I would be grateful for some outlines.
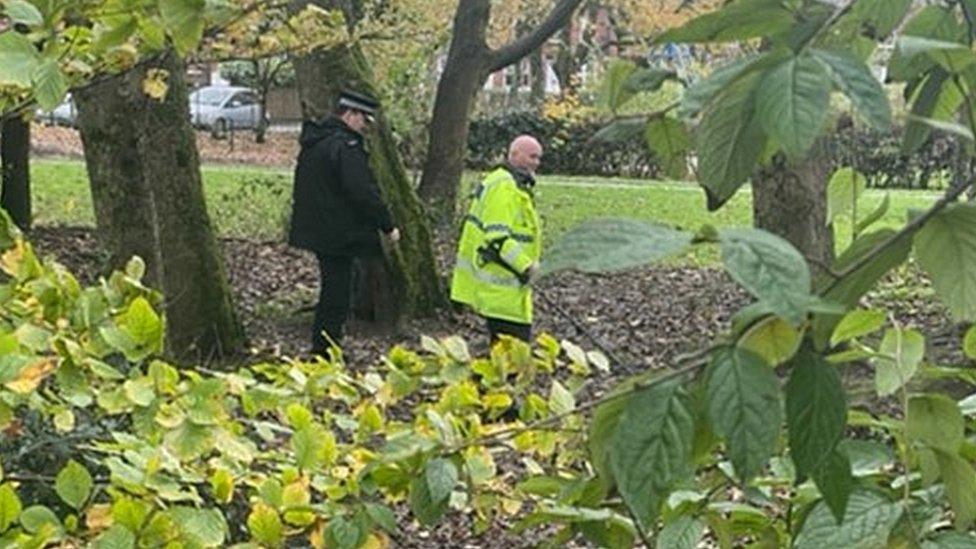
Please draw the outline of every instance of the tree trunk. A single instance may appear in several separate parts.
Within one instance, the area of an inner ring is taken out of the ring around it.
[[[545,101],[546,93],[546,86],[548,79],[547,68],[541,47],[533,53],[530,58],[531,83],[530,101],[531,105],[534,110],[540,110]]]
[[[438,278],[432,243],[433,239],[422,203],[417,198],[408,175],[399,156],[389,123],[381,110],[369,135],[370,163],[374,175],[401,231],[401,239],[398,245],[386,251],[387,263],[367,262],[364,275],[353,294],[360,297],[353,307],[358,316],[367,320],[397,321],[401,315],[424,316],[445,305],[446,299]],[[322,118],[330,114],[341,90],[349,88],[376,95],[370,67],[358,46],[352,45],[317,51],[294,60],[304,119]],[[371,303],[362,303],[367,295]]]
[[[146,261],[148,282],[164,293],[167,324],[166,345],[168,354],[185,359],[205,359],[237,353],[244,345],[244,334],[236,316],[220,250],[205,205],[195,135],[190,125],[183,62],[172,52],[127,73],[81,90],[76,94],[81,135],[93,195],[99,236],[111,255],[110,269],[122,267],[131,255],[139,255]],[[167,70],[169,90],[162,102],[143,94],[142,83],[149,70]]]
[[[761,169],[752,182],[754,225],[785,238],[797,248],[807,259],[814,275],[826,274],[823,268],[833,262],[834,256],[832,227],[827,224],[827,189],[829,163],[825,161],[826,152],[822,139],[812,149],[805,160],[795,163],[788,163],[778,156],[770,167]]]
[[[2,134],[0,134],[0,165],[2,169],[2,179],[0,191],[0,207],[8,212],[15,224],[23,230],[30,230],[32,221],[29,170],[30,124],[21,117],[11,117],[2,122]]]
[[[420,195],[433,211],[435,218],[442,222],[452,219],[456,203],[457,191],[463,171],[470,122],[469,116],[477,94],[489,74],[520,60],[531,52],[541,47],[546,40],[566,24],[582,0],[559,0],[544,21],[514,42],[494,50],[488,47],[486,37],[491,8],[491,0],[460,0],[455,15],[447,61],[438,86],[430,129],[430,139],[419,190]]]

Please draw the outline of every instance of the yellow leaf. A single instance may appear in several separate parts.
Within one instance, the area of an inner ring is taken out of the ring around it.
[[[41,382],[55,370],[55,363],[53,359],[49,358],[44,358],[28,366],[22,370],[15,379],[5,384],[7,388],[14,392],[22,394],[27,394],[33,392],[39,386]]]
[[[169,87],[168,82],[169,72],[162,69],[148,69],[146,78],[142,82],[143,92],[148,96],[159,101],[164,100],[168,92]]]
[[[325,522],[319,521],[313,529],[312,528],[308,535],[308,539],[311,546],[315,549],[323,549],[326,547],[324,534],[325,530]]]
[[[774,366],[782,363],[791,358],[797,351],[802,339],[800,334],[794,329],[790,323],[776,316],[770,316],[749,329],[739,340],[738,345],[743,348],[748,349],[763,357],[767,363]]]
[[[361,547],[361,549],[386,549],[391,544],[389,539],[384,533],[374,533],[369,536]]]
[[[88,529],[94,533],[107,528],[113,524],[112,507],[110,504],[96,504],[90,506],[86,512],[86,524]]]

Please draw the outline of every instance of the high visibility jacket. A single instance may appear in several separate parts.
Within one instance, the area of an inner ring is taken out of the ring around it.
[[[499,168],[489,174],[474,190],[470,206],[463,225],[451,286],[451,299],[469,305],[481,316],[528,324],[532,323],[532,294],[529,285],[521,283],[516,275],[498,263],[485,261],[478,250],[496,240],[501,240],[500,257],[517,272],[524,273],[532,263],[538,261],[541,255],[541,235],[539,221],[530,189],[519,185],[512,173],[506,168]]]

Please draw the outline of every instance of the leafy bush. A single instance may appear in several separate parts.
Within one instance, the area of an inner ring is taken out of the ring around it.
[[[485,170],[504,162],[508,145],[513,138],[522,133],[528,133],[540,139],[544,147],[544,159],[540,168],[540,173],[605,176],[624,176],[660,178],[662,174],[643,140],[631,140],[620,143],[593,141],[592,138],[603,125],[600,121],[583,118],[552,117],[531,112],[516,112],[472,122],[469,135],[467,160],[469,168]]]

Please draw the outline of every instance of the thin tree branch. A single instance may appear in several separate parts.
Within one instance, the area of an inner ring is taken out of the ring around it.
[[[900,240],[909,237],[920,229],[932,218],[961,196],[965,190],[973,186],[975,181],[971,179],[966,183],[952,187],[928,210],[908,223],[899,231],[877,246],[869,253],[858,259],[842,271],[838,272],[836,277],[819,295],[824,296],[837,287],[842,281],[862,268]]]
[[[569,22],[573,14],[582,2],[582,0],[562,0],[554,7],[545,20],[531,32],[500,48],[489,51],[489,72],[495,72],[516,62],[544,44],[553,34]]]

